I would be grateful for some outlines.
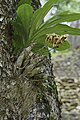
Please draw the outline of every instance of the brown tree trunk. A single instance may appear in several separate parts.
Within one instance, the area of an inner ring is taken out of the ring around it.
[[[3,120],[39,120],[41,119],[46,120],[50,119],[55,120],[60,120],[61,116],[60,115],[60,107],[58,99],[57,87],[54,79],[53,70],[53,66],[50,59],[44,56],[36,55],[31,51],[33,46],[35,45],[31,45],[27,48],[23,49],[19,56],[14,55],[13,49],[12,46],[12,29],[9,23],[8,24],[8,20],[13,19],[15,15],[15,10],[13,6],[16,6],[18,1],[16,0],[16,2],[13,0],[14,2],[7,0],[2,0],[1,3],[1,12],[2,10],[1,16],[2,14],[4,18],[1,25],[1,29],[0,46],[0,119]],[[9,6],[12,8],[9,14],[9,9],[11,9],[7,6]],[[5,6],[6,4],[6,7],[3,7]]]

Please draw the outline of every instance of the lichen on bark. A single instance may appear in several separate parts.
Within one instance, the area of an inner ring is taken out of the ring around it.
[[[10,29],[11,26],[7,26],[10,25],[8,21],[11,19],[14,19],[16,6],[18,1],[17,0],[9,1],[7,0],[7,4],[6,4],[6,0],[1,0],[1,8],[2,14],[4,18],[1,25],[1,29],[0,48],[0,118],[3,120],[18,120],[35,119],[37,120],[42,119],[46,120],[51,118],[55,120],[60,120],[61,116],[60,115],[60,107],[58,99],[57,87],[55,81],[53,73],[53,66],[49,57],[43,56],[41,56],[32,52],[32,47],[34,47],[34,45],[30,45],[29,47],[23,49],[23,51],[17,56],[14,54],[12,46],[12,35]],[[6,5],[6,10],[5,10],[4,6]],[[10,6],[15,6],[13,11],[13,7]],[[12,12],[8,12],[10,11],[10,8]],[[13,2],[14,1],[14,4],[12,4]]]

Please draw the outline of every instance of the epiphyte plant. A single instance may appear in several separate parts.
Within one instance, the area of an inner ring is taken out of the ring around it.
[[[58,0],[48,0],[45,5],[34,12],[32,6],[29,4],[31,4],[31,0],[29,1],[25,0],[25,3],[24,0],[21,0],[16,11],[16,19],[12,22],[14,30],[13,40],[13,44],[15,51],[19,51],[33,43],[35,43],[35,45],[33,49],[33,52],[35,52],[39,54],[42,54],[47,55],[48,51],[48,47],[51,47],[60,50],[64,50],[70,47],[70,46],[67,40],[63,39],[63,37],[61,35],[69,34],[74,35],[80,35],[80,29],[76,28],[73,28],[67,25],[61,23],[64,22],[70,22],[75,21],[80,19],[80,13],[70,13],[65,11],[65,12],[54,15],[54,16],[45,22],[43,22],[44,18],[49,11],[54,5],[57,1]],[[58,36],[58,40],[56,40],[55,44],[52,45],[51,41],[50,40],[49,36],[53,34],[54,33]],[[46,41],[45,43],[45,39]]]

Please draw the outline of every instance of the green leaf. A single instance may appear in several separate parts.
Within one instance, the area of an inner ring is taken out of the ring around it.
[[[44,6],[36,11],[33,16],[32,21],[32,26],[30,31],[30,35],[29,37],[30,39],[33,34],[37,29],[42,22],[44,18],[49,11],[53,6],[53,4],[57,1],[55,0],[49,0]]]
[[[56,50],[61,51],[63,51],[70,48],[70,43],[68,41],[64,41],[59,48],[56,48]]]
[[[33,14],[33,10],[31,6],[27,4],[22,4],[24,5],[19,6],[17,10],[17,16],[15,20],[12,24],[13,24],[14,31],[13,38],[13,47],[14,45],[15,49],[19,49],[18,50],[23,48],[27,46],[27,41],[29,36],[29,32],[31,20],[31,18]]]
[[[76,13],[72,14],[64,12],[56,15],[50,19],[46,22],[42,24],[44,18],[49,11],[53,6],[53,4],[58,0],[48,0],[48,1],[43,7],[39,9],[33,14],[33,8],[28,4],[31,4],[31,0],[20,0],[18,9],[17,10],[17,17],[14,23],[14,31],[13,44],[16,49],[17,50],[21,50],[28,45],[32,43],[36,43],[35,47],[33,49],[34,52],[42,55],[42,54],[46,55],[48,54],[48,50],[47,48],[48,46],[51,47],[49,43],[46,44],[45,39],[46,41],[46,35],[49,34],[55,33],[60,35],[67,34],[76,35],[80,35],[80,29],[70,27],[70,26],[62,24],[59,23],[64,22],[69,22],[74,21],[80,19],[80,13]],[[63,42],[60,48],[56,48],[58,51],[62,51],[69,48],[70,46],[70,44],[66,41],[67,42]]]
[[[26,4],[22,4],[22,5],[18,7],[17,11],[17,15],[21,21],[23,26],[25,29],[28,35],[30,27],[31,23],[31,19],[33,14],[33,9],[30,5]]]
[[[18,8],[20,5],[27,3],[25,4],[31,4],[31,1],[33,0],[20,0],[18,4]]]
[[[48,55],[48,48],[45,43],[46,35],[39,37],[38,40],[35,40],[36,45],[34,46],[33,51],[35,53],[37,53],[41,55]]]
[[[41,26],[41,30],[42,28],[46,28],[52,26],[56,24],[58,24],[62,22],[70,22],[75,21],[80,19],[80,13],[76,13],[68,14],[61,14],[63,13],[56,15],[50,19]]]
[[[15,36],[17,34],[20,36],[25,36],[26,33],[24,32],[26,32],[21,22],[19,21],[21,20],[16,19],[13,23],[14,32]]]
[[[48,53],[48,48],[47,47],[40,44],[36,44],[32,51],[35,53],[39,54],[40,55],[46,55],[47,56],[49,52]]]
[[[40,27],[39,26],[42,22],[42,21],[46,15],[53,6],[53,4],[57,1],[55,0],[49,0],[44,6],[42,9],[43,10],[39,13],[41,14],[36,14],[38,15],[37,20],[36,28]],[[34,16],[35,18],[35,15]]]
[[[23,27],[22,27],[20,23],[15,22],[14,24],[14,28],[13,39],[13,46],[16,52],[17,52],[21,50],[22,50],[23,47],[24,49],[25,43],[24,38],[25,40],[24,36],[25,32]],[[26,36],[26,38],[27,38],[27,37]]]
[[[12,22],[14,31],[13,35],[13,39],[14,43],[13,45],[15,48],[16,49],[22,49],[20,48],[25,47],[26,43],[26,42],[28,38],[26,31],[21,22],[19,18],[16,19],[16,20]]]
[[[62,24],[59,24],[55,25],[51,27],[45,28],[47,29],[44,28],[43,30],[39,30],[35,33],[31,39],[32,40],[36,41],[35,40],[37,39],[38,41],[38,38],[44,35],[49,34],[55,33],[61,35],[67,34],[76,35],[80,35],[80,29],[76,28],[73,28],[67,25]]]

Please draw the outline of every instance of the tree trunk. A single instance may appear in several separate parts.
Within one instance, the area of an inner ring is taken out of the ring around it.
[[[20,54],[19,56],[16,56],[13,51],[12,44],[12,28],[8,22],[10,19],[14,19],[15,15],[15,11],[17,4],[18,0],[14,1],[2,0],[1,3],[1,9],[2,13],[1,14],[3,17],[4,18],[1,25],[1,29],[0,48],[0,116],[1,120],[47,120],[59,120],[61,119],[60,112],[60,107],[58,99],[57,87],[54,79],[53,70],[53,65],[52,65],[50,57],[42,56],[35,54],[31,51],[34,46],[35,45],[31,45],[23,50]],[[3,7],[5,6],[6,4],[6,7]],[[10,5],[10,9],[9,7]]]

